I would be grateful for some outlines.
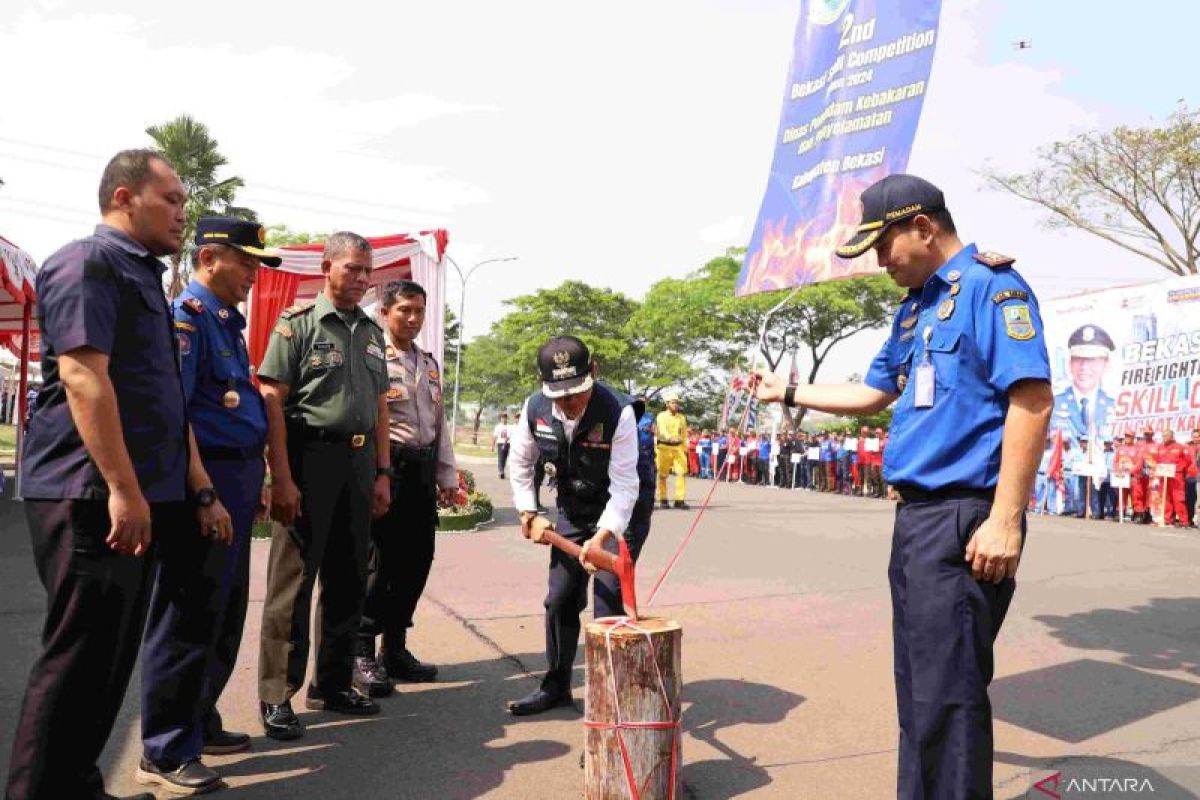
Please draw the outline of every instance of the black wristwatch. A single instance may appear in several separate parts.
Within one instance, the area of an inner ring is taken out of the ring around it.
[[[797,388],[798,388],[796,384],[789,384],[785,390],[783,401],[784,405],[794,408],[796,406],[795,395]]]
[[[208,487],[197,490],[194,494],[194,501],[197,507],[204,508],[212,506],[217,500],[218,496],[214,488]]]
[[[383,467],[376,467],[375,473],[375,477],[386,476],[390,479],[395,479],[395,470],[391,465]]]

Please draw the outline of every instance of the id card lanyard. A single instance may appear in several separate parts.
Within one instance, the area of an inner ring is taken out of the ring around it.
[[[923,350],[921,362],[915,369],[915,385],[914,408],[930,408],[934,406],[935,390],[935,370],[930,357],[929,345],[933,329],[928,325],[922,330]]]

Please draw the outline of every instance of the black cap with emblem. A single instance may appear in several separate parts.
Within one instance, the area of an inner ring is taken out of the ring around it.
[[[232,247],[255,257],[268,267],[279,267],[283,259],[276,253],[265,249],[266,231],[259,223],[232,217],[210,217],[201,217],[197,222],[195,241],[197,247],[213,244],[219,244]]]
[[[851,239],[836,250],[838,256],[849,259],[859,257],[874,245],[890,225],[916,215],[946,208],[942,190],[922,178],[905,174],[895,174],[886,177],[864,190],[860,198],[863,207],[862,220]]]
[[[550,339],[538,351],[538,368],[540,377],[543,383],[543,395],[552,399],[582,393],[592,388],[592,361],[589,349],[580,339],[572,336],[563,336]]]
[[[1074,358],[1107,358],[1111,352],[1115,350],[1115,345],[1109,334],[1103,329],[1094,325],[1085,325],[1075,330],[1068,339],[1068,351],[1070,356]]]

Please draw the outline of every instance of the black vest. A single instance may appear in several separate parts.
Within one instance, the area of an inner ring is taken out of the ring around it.
[[[621,413],[626,406],[633,406],[635,424],[645,409],[642,404],[600,383],[596,383],[587,407],[576,428],[574,438],[568,442],[562,423],[552,415],[553,402],[539,391],[530,396],[527,405],[526,422],[544,460],[555,465],[558,509],[577,527],[584,529],[595,527],[610,498],[608,473],[612,442]],[[641,494],[653,489],[653,462],[639,450],[638,469]],[[645,512],[635,506],[634,516]]]

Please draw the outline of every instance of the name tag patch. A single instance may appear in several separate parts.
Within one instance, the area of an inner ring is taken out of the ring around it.
[[[376,342],[370,342],[367,346],[366,351],[367,355],[375,357],[382,360],[384,359],[384,353],[381,347]]]

